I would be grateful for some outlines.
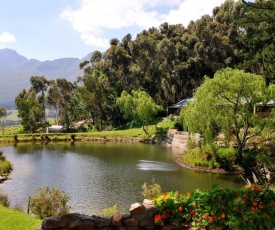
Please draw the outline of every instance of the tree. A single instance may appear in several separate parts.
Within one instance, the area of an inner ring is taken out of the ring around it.
[[[97,70],[93,70],[92,72],[86,73],[82,78],[78,78],[78,82],[82,82],[84,84],[78,88],[79,92],[84,104],[87,109],[87,114],[89,114],[89,118],[87,115],[87,118],[93,121],[94,128],[101,130],[103,129],[103,124],[110,121],[114,115],[115,94],[113,89],[110,87],[110,83],[108,78],[101,72]]]
[[[261,1],[249,2],[243,0],[243,2],[246,7],[246,14],[240,19],[238,23],[244,32],[243,36],[241,37],[241,41],[246,47],[245,60],[242,66],[252,73],[264,75],[268,83],[275,83],[275,66],[274,62],[275,58],[275,22],[275,0],[265,0]]]
[[[35,92],[37,96],[38,100],[41,104],[44,111],[44,116],[43,120],[45,120],[45,108],[46,110],[45,103],[45,92],[46,92],[48,87],[52,81],[47,80],[44,76],[32,76],[30,79],[31,87]]]
[[[234,136],[236,140],[237,150],[237,155],[238,163],[242,163],[243,157],[243,150],[248,140],[253,137],[261,133],[265,127],[267,118],[262,115],[254,115],[253,112],[254,107],[259,103],[266,103],[269,99],[267,95],[268,87],[267,89],[265,81],[262,76],[250,74],[240,70],[236,70],[229,68],[227,68],[216,72],[213,79],[206,78],[203,84],[199,87],[194,96],[194,100],[184,109],[183,113],[185,125],[190,132],[197,132],[201,133],[205,141],[209,143],[215,139],[218,133],[221,132],[225,134],[227,141],[230,141],[231,136]]]
[[[76,86],[71,82],[64,78],[60,78],[56,79],[56,86],[59,92],[59,93],[56,92],[58,96],[59,95],[58,101],[59,111],[58,117],[59,123],[65,126],[67,130],[68,130],[71,124],[70,117],[69,118],[68,104],[71,99],[72,96],[75,91]]]
[[[39,101],[36,96],[36,92],[32,89],[28,90],[27,92],[24,88],[17,96],[15,99],[15,104],[17,108],[18,112],[18,117],[21,118],[21,124],[23,127],[23,131],[26,132],[33,133],[37,131],[38,129],[47,127],[49,123],[45,121],[45,110]]]
[[[124,115],[125,119],[131,119],[135,121],[141,122],[143,129],[146,134],[148,134],[148,126],[149,122],[153,119],[157,112],[161,110],[161,106],[157,105],[147,93],[141,90],[137,90],[137,91],[132,90],[131,94],[129,94],[125,91],[122,92],[121,97],[117,99],[117,104]]]
[[[0,125],[2,123],[1,127],[2,125],[2,133],[4,136],[4,130],[5,122],[5,118],[7,115],[7,111],[4,107],[0,106]]]

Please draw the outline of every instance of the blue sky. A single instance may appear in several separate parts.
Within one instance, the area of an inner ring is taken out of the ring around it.
[[[182,24],[185,26],[192,20],[199,19],[202,15],[207,14],[212,15],[213,8],[222,4],[225,0],[115,0],[11,0],[0,0],[0,49],[7,48],[14,49],[20,54],[30,59],[34,58],[41,61],[50,60],[67,57],[73,57],[82,58],[91,52],[98,50],[102,52],[108,48],[110,39],[115,38],[122,39],[127,33],[131,33],[133,40],[136,34],[151,27],[159,27],[161,23],[166,22],[170,24]]]

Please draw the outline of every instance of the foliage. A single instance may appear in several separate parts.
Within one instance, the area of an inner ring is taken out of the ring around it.
[[[160,127],[156,126],[156,131],[154,139],[161,140],[165,139],[166,138],[167,130],[168,132],[168,127]]]
[[[275,50],[275,28],[274,24],[275,18],[275,1],[273,0],[261,1],[249,2],[243,0],[246,12],[237,22],[237,23],[244,33],[240,38],[240,40],[246,48],[245,57],[245,61],[241,66],[247,70],[257,74],[262,74],[265,76],[267,83],[275,83],[274,74],[275,76],[275,67],[274,63],[275,55],[274,48]]]
[[[43,110],[43,104],[40,103],[38,98],[36,97],[35,90],[31,89],[27,92],[24,88],[17,96],[15,100],[15,103],[18,110],[18,116],[21,120],[21,124],[23,127],[24,132],[34,133],[35,132],[39,129],[41,128],[45,128],[48,124],[45,120],[45,110]]]
[[[234,163],[236,160],[236,149],[232,148],[220,148],[217,150],[217,154],[216,159],[217,161],[220,165],[220,167],[226,170],[230,171],[234,165]]]
[[[3,154],[0,150],[0,176],[5,174],[10,173],[13,168],[12,163],[7,160],[6,159],[2,154]]]
[[[8,196],[4,194],[0,193],[0,205],[2,205],[6,207],[9,207],[10,206],[10,202]]]
[[[81,99],[75,100],[75,104],[76,102],[80,108],[77,112],[78,112],[78,116],[85,116],[85,119],[92,121],[92,125],[96,127],[100,130],[104,130],[104,125],[108,125],[116,119],[117,113],[115,106],[115,102],[116,94],[110,85],[110,79],[104,74],[98,70],[93,70],[87,67],[84,71],[84,76],[78,78],[78,83],[83,83],[78,87],[79,95]],[[93,54],[97,56],[97,53]],[[72,105],[71,108],[75,108]]]
[[[184,162],[190,165],[198,167],[215,168],[220,168],[220,164],[218,163],[216,159],[215,154],[210,148],[206,148],[196,147],[195,148],[187,150],[187,151],[181,158]]]
[[[194,100],[189,103],[184,110],[184,121],[186,126],[190,132],[197,132],[202,134],[205,143],[209,143],[213,142],[221,131],[225,136],[228,145],[232,137],[236,139],[238,163],[242,163],[242,152],[248,140],[253,137],[259,135],[266,126],[266,122],[269,118],[262,115],[254,115],[253,112],[254,107],[259,103],[267,103],[269,94],[267,94],[268,88],[266,87],[264,77],[247,73],[241,70],[235,70],[228,68],[218,71],[217,71],[213,79],[206,78],[204,83],[199,87],[194,96]]]
[[[155,198],[160,196],[162,194],[162,190],[160,185],[156,183],[149,183],[151,184],[144,183],[142,187],[142,196],[147,199],[155,199]]]
[[[210,229],[233,229],[237,230],[248,229],[273,229],[275,226],[275,192],[271,190],[265,190],[260,187],[253,184],[253,185],[240,188],[225,189],[214,186],[212,190],[203,190],[205,191],[195,190],[193,193],[181,194],[175,191],[171,191],[156,199],[154,203],[157,207],[159,212],[155,217],[155,221],[157,224],[164,225],[170,223],[178,225],[184,222],[191,222],[193,226],[199,229],[205,228]]]
[[[119,210],[117,205],[116,204],[112,207],[106,208],[104,208],[102,212],[97,215],[99,215],[104,217],[105,216],[112,216],[119,213]]]
[[[13,229],[20,230],[35,229],[39,229],[41,226],[41,220],[37,218],[35,218],[25,213],[11,209],[5,207],[0,204],[0,211],[1,215],[0,222],[0,229],[7,230],[15,230]]]
[[[151,122],[156,114],[157,114],[157,112],[161,110],[161,106],[158,106],[149,95],[145,92],[141,90],[136,91],[132,90],[131,94],[129,94],[125,91],[122,92],[121,97],[117,99],[117,104],[122,112],[123,112],[124,116],[126,119],[130,119],[141,122],[145,133],[148,134],[148,128],[149,122]]]
[[[58,190],[60,189],[54,188],[50,189],[47,185],[46,187],[38,187],[35,192],[34,196],[30,197],[29,200],[29,208],[30,212],[36,215],[41,219],[52,216],[56,216],[69,211],[70,207],[70,206],[67,205],[68,200],[69,202],[69,197],[67,196],[65,192]]]

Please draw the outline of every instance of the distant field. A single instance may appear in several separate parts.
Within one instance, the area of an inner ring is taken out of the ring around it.
[[[8,115],[9,114],[6,118],[6,120],[10,120],[15,121],[19,120],[18,116],[17,118],[18,110],[7,110]]]

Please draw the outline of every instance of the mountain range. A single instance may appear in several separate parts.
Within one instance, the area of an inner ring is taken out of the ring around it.
[[[41,61],[34,59],[29,59],[19,54],[15,50],[9,49],[0,49],[0,105],[4,106],[13,103],[15,98],[24,87],[27,91],[30,87],[30,78],[33,76],[43,76],[47,79],[53,80],[59,78],[65,78],[71,81],[75,81],[77,77],[83,75],[83,70],[79,70],[79,64],[85,60],[89,60],[92,53],[89,54],[81,59],[75,58],[62,58],[51,61]]]

